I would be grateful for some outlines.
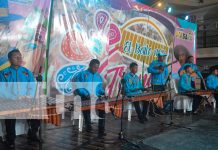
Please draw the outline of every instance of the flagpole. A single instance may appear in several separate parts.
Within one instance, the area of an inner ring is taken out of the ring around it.
[[[52,18],[53,4],[53,0],[51,0],[50,4],[49,15],[47,27],[46,43],[46,55],[44,67],[45,67],[45,81],[44,79],[45,85],[44,90],[44,94],[47,95],[47,83],[48,67],[49,52],[50,40],[51,28]],[[42,120],[40,120],[39,135],[39,150],[42,150],[42,141],[43,143],[42,138]],[[42,117],[42,112],[41,114],[42,108],[40,112],[40,117]],[[40,102],[40,108],[41,106],[41,100]],[[46,102],[47,104],[47,100],[46,98]],[[40,99],[40,94],[39,97]]]
[[[143,59],[142,72],[142,87],[144,87],[144,61]]]
[[[48,67],[49,58],[49,54],[50,40],[51,28],[53,11],[53,1],[55,0],[51,0],[49,15],[49,18],[47,26],[47,31],[46,40],[47,38],[46,43],[46,55],[44,67],[45,67],[45,80],[44,80],[46,84],[45,85],[44,90],[44,94],[47,95],[47,82],[48,78],[47,80],[48,73],[48,69],[49,65]]]

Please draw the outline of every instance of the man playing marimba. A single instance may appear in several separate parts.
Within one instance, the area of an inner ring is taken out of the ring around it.
[[[32,97],[33,99],[35,92],[35,83],[34,77],[31,71],[24,67],[22,67],[22,56],[19,50],[15,49],[8,53],[8,58],[11,64],[11,66],[1,71],[0,72],[0,80],[1,84],[5,84],[4,91],[4,98],[7,100],[13,100],[15,101],[19,99],[23,99],[26,97]],[[13,119],[9,118],[5,119],[6,133],[6,143],[9,148],[13,148],[15,147],[15,143],[16,133],[15,128],[16,120],[14,116]],[[38,130],[40,125],[40,120],[30,119],[26,121],[28,121],[29,128],[28,133],[28,141],[30,142],[34,141],[35,142],[39,142],[37,135]]]
[[[178,89],[180,94],[183,94],[193,98],[193,102],[192,109],[193,114],[197,114],[198,113],[198,109],[202,98],[201,96],[191,94],[190,92],[192,92],[196,90],[192,87],[191,82],[192,81],[191,76],[193,70],[192,69],[190,65],[187,65],[184,67],[185,73],[183,73],[180,77],[179,81],[179,85]]]
[[[196,64],[194,64],[193,56],[188,56],[186,62],[187,63],[182,64],[182,65],[178,72],[180,76],[185,72],[184,67],[188,65],[190,65],[192,69],[193,70],[191,75],[192,79],[191,84],[194,89],[195,87],[195,81],[197,76],[201,79],[205,87],[205,83],[202,75]]]
[[[125,95],[129,97],[136,96],[140,94],[142,94],[142,92],[144,89],[144,87],[143,87],[139,77],[136,74],[138,70],[138,66],[136,62],[135,64],[134,62],[130,64],[129,69],[130,67],[130,72],[128,73],[124,76],[125,86]],[[142,101],[143,109],[142,111],[140,107],[140,102],[138,101],[133,102],[133,103],[135,107],[136,113],[137,111],[138,118],[140,122],[140,123],[144,123],[147,119],[146,117],[147,113],[148,102],[144,101]]]
[[[100,96],[105,94],[105,91],[103,87],[103,80],[99,73],[97,72],[99,68],[100,64],[99,60],[95,59],[92,59],[89,64],[89,68],[86,70],[78,73],[74,79],[72,80],[75,82],[80,82],[77,84],[82,84],[87,85],[81,88],[77,88],[74,92],[75,95],[79,95],[81,98],[82,102],[86,102],[91,100],[91,96],[95,95],[99,97]],[[97,110],[99,118],[98,127],[98,133],[99,137],[105,136],[105,110]],[[92,130],[90,112],[90,110],[84,110],[83,113],[84,118],[87,132],[91,132]],[[95,85],[98,84],[97,86]]]
[[[167,55],[161,52],[160,52],[157,54],[158,60],[154,60],[149,66],[148,69],[148,73],[151,73],[151,84],[153,91],[163,91],[165,90],[166,80],[168,76],[169,72],[168,74],[168,68],[165,62],[164,61],[165,56],[167,56]],[[159,108],[155,106],[155,104],[153,105],[157,108],[155,109],[155,113],[159,114],[163,114],[160,108]],[[152,109],[150,112],[151,116],[152,111]]]
[[[213,90],[218,90],[218,72],[217,68],[213,67],[211,67],[210,70],[211,74],[207,77],[206,81],[206,85],[208,89]],[[214,97],[216,101],[216,108],[218,108],[218,94],[216,93],[215,92]]]

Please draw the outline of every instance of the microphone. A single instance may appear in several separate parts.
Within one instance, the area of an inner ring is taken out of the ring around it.
[[[42,82],[42,75],[41,74],[42,70],[42,66],[40,66],[38,76],[37,75],[36,79],[38,82]]]
[[[39,74],[41,74],[42,68],[42,66],[40,66],[39,70]]]
[[[121,79],[121,84],[124,84],[125,82],[124,75],[125,77],[125,73],[124,71]]]
[[[116,98],[116,102],[113,109],[111,106],[110,110],[113,116],[116,118],[115,114],[114,113],[116,105],[117,107],[117,102],[119,94],[119,92],[120,90],[123,95],[123,89],[125,82],[124,75],[125,77],[125,73],[124,71],[121,79],[121,84],[119,85],[119,89],[118,94]],[[121,88],[122,86],[122,90]]]
[[[114,113],[114,108],[111,107],[110,110],[112,115],[115,116]]]

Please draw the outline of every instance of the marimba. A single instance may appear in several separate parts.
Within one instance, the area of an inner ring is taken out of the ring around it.
[[[200,95],[198,96],[205,95],[211,95],[217,93],[218,93],[218,91],[216,90],[198,90],[194,91],[181,93],[179,94],[186,95]]]
[[[32,99],[28,99],[14,100],[1,100],[0,103],[0,117],[3,118],[11,117],[15,118],[30,119],[45,119],[43,120],[47,123],[51,123],[56,125],[60,125],[60,116],[56,111],[57,108],[62,107],[63,107],[63,104],[56,102],[58,101],[54,98],[48,98],[44,97],[46,98],[40,99],[40,102]]]
[[[78,109],[82,110],[97,109],[105,109],[105,106],[112,107],[114,107],[116,105],[121,105],[122,103],[122,97],[119,97],[117,101],[116,98],[106,99],[105,98],[98,100],[95,101],[95,103],[90,103],[93,101],[83,101],[80,106],[82,107]],[[159,92],[146,92],[139,95],[137,95],[129,97],[124,97],[124,103],[138,101],[150,101],[155,98],[159,98],[162,97],[167,96],[167,91],[163,91]]]

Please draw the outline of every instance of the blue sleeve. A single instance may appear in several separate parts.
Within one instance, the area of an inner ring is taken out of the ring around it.
[[[165,81],[167,78],[169,73],[168,68],[169,67],[165,67],[164,74]]]
[[[4,87],[3,83],[4,85],[3,80],[3,75],[1,70],[0,73],[0,100],[3,100],[4,96],[3,94],[4,94],[3,90],[4,92]]]
[[[101,82],[97,85],[96,92],[97,96],[104,95],[105,93],[105,91],[103,87],[103,80],[101,76],[99,74],[100,78],[99,76],[100,81],[98,82]]]
[[[134,90],[133,89],[131,86],[131,82],[130,84],[128,75],[126,75],[124,76],[125,84],[125,93],[130,93]]]
[[[2,71],[0,71],[0,100],[4,100],[10,98],[11,93],[10,95],[9,93],[9,88],[10,90],[8,83],[7,83]]]
[[[0,71],[0,82],[5,82],[5,79],[2,71]]]
[[[181,83],[180,87],[181,85],[180,89],[181,88],[185,91],[190,91],[194,90],[190,85],[190,83],[187,83],[187,77],[185,76],[181,76],[181,82],[179,83]]]
[[[29,81],[27,91],[27,95],[32,97],[33,98],[35,96],[36,90],[37,89],[35,80],[32,72],[30,71],[28,71],[29,76],[28,83]]]
[[[161,72],[159,70],[154,68],[156,65],[156,63],[154,62],[152,62],[147,69],[148,71],[148,73],[159,74]]]
[[[84,74],[83,76],[82,72],[78,73],[74,78],[74,82],[76,82],[76,87],[75,94],[78,94],[80,96],[88,96],[89,94],[89,93],[86,89],[81,87],[81,82],[82,82],[86,81],[84,79]]]
[[[144,87],[144,85],[142,85],[142,82],[139,78],[140,82],[139,80],[139,86],[137,86],[141,89],[145,88]]]
[[[206,81],[206,85],[208,89],[216,89],[217,87],[216,88],[216,84],[215,80],[213,80],[212,76],[208,76]]]
[[[191,65],[193,66],[193,70],[195,71],[199,78],[203,78],[202,74],[201,73],[196,64]]]

